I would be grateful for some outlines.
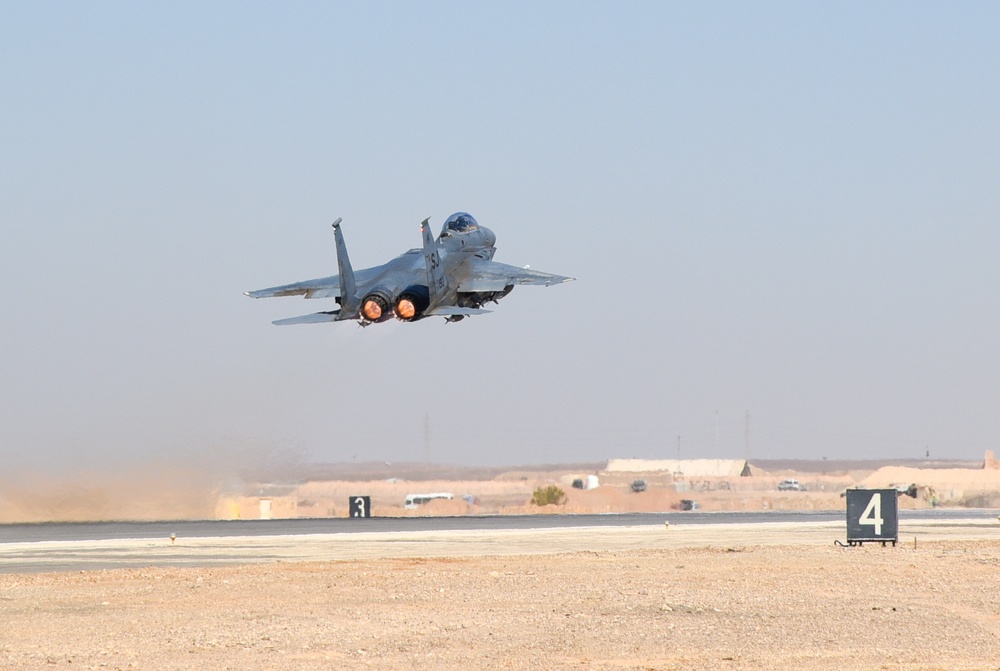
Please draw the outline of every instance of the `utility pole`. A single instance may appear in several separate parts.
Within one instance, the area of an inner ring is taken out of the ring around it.
[[[430,461],[430,436],[429,413],[425,412],[424,421],[424,459],[425,465],[429,465]]]
[[[714,414],[714,451],[713,458],[719,458],[719,412],[717,409]]]
[[[751,458],[750,443],[750,411],[746,409],[745,416],[745,433],[744,437],[745,447],[745,458],[748,462]]]

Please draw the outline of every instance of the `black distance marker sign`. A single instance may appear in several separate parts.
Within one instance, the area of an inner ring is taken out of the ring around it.
[[[371,517],[371,505],[370,496],[351,496],[349,499],[349,517],[354,518],[367,518]]]
[[[898,516],[897,493],[896,489],[848,489],[846,493],[847,503],[847,541],[851,545],[867,542],[890,542],[895,546],[898,540]]]

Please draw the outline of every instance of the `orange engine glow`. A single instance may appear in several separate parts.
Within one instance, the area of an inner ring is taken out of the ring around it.
[[[371,300],[367,300],[363,305],[361,311],[365,318],[371,321],[378,321],[382,316],[382,309],[378,302]]]
[[[412,319],[416,313],[416,307],[412,300],[406,298],[402,298],[397,302],[395,310],[398,317],[405,320]]]

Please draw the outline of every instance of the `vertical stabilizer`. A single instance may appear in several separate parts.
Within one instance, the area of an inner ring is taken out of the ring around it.
[[[426,264],[428,285],[430,290],[430,305],[435,305],[438,298],[446,292],[448,286],[447,281],[441,261],[439,248],[435,242],[429,226],[429,217],[421,223],[421,229],[423,244],[423,254]]]
[[[354,274],[350,261],[345,241],[340,226],[342,219],[338,217],[333,224],[335,236],[341,299],[341,307],[337,320],[355,319],[359,312],[359,301],[356,291],[356,286]]]

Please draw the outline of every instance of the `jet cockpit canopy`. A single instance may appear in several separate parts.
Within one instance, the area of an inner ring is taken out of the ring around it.
[[[441,237],[447,237],[458,234],[462,234],[474,231],[479,229],[479,224],[473,216],[464,212],[457,212],[449,216],[445,222],[441,233]]]

